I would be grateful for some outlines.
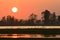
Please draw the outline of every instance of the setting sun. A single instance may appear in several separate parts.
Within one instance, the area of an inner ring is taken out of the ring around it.
[[[14,13],[18,11],[18,8],[14,7],[12,8],[12,12],[14,12]]]
[[[60,0],[0,0],[0,38],[57,38],[55,37],[60,38],[60,31],[59,33],[60,29]]]
[[[33,14],[31,13],[37,14],[38,17],[36,18],[40,19],[41,17],[41,12],[47,9],[48,10],[51,12],[56,12],[57,15],[60,15],[60,8],[59,10],[60,6],[60,0],[0,0],[0,18],[2,18],[2,17],[10,15],[13,16],[18,19],[28,19],[29,15]],[[52,6],[51,4],[52,2]],[[3,13],[3,11],[4,11],[4,12]],[[14,14],[15,13],[17,14]],[[3,16],[3,14],[4,14],[4,15]]]

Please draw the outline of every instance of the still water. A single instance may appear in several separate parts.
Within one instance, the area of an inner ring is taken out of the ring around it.
[[[50,35],[47,37],[43,35],[39,34],[0,34],[0,38],[60,38],[60,35],[56,35],[54,36]],[[41,29],[40,28],[48,29],[52,29],[56,28],[60,29],[60,26],[0,26],[0,29],[29,29],[34,28],[32,29],[37,28]]]
[[[33,28],[39,28],[50,29],[56,28],[60,29],[60,26],[0,26],[0,29],[22,29]]]
[[[44,35],[38,34],[0,34],[0,38],[60,38],[60,35],[56,35],[56,36],[49,35],[49,37],[45,37]]]

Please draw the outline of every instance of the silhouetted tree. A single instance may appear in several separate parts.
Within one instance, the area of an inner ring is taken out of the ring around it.
[[[29,17],[29,20],[28,21],[30,25],[35,25],[36,21],[37,15],[36,15],[32,13]]]
[[[49,21],[50,13],[50,11],[46,10],[41,13],[45,16],[43,16],[44,20],[44,24],[47,25],[48,25]]]
[[[0,22],[0,25],[4,25],[2,26],[6,25],[6,20],[5,16],[3,17],[2,18]]]
[[[22,26],[24,26],[26,24],[24,20],[22,19],[20,20],[19,20],[18,24]]]
[[[14,18],[14,16],[10,16],[9,14],[6,18],[5,16],[1,18],[3,19],[0,20],[0,26],[42,26],[40,25],[44,26],[45,24],[45,26],[52,25],[50,26],[56,25],[60,25],[60,17],[59,15],[57,19],[57,17],[54,11],[52,15],[49,10],[46,10],[42,12],[42,19],[40,20],[37,19],[37,15],[33,13],[30,15],[28,20],[22,20],[24,19],[17,20],[19,19]]]
[[[60,16],[58,16],[58,25],[60,25]]]
[[[52,25],[56,25],[56,15],[54,11],[52,15],[51,13],[50,20],[51,25],[54,24]]]
[[[12,18],[9,14],[7,17],[7,25],[13,25],[11,26],[16,25],[17,25],[18,21],[17,19],[14,19],[14,15]]]
[[[9,14],[7,17],[7,25],[11,25],[11,16]]]
[[[41,20],[37,20],[35,24],[38,26],[41,26],[42,24]]]

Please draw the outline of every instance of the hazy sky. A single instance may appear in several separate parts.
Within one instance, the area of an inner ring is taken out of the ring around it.
[[[0,0],[0,18],[3,18],[1,17],[9,15],[13,16],[18,19],[24,19],[28,18],[28,16],[32,13],[34,13],[38,15],[38,18],[42,17],[41,16],[41,12],[45,10],[46,9],[50,10],[52,12],[50,13],[55,12],[56,12],[57,15],[60,15],[60,0]],[[17,7],[18,8],[18,12],[14,13],[10,10],[14,7]]]

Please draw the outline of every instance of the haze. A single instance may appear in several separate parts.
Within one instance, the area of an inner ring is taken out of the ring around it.
[[[1,17],[9,15],[13,16],[18,19],[28,19],[28,18],[31,13],[36,13],[34,14],[38,15],[38,19],[42,18],[41,17],[41,12],[45,10],[46,9],[50,10],[52,12],[50,13],[55,12],[56,12],[56,15],[60,15],[60,0],[0,0],[0,18],[3,18]],[[16,13],[14,13],[10,10],[14,7],[17,7],[18,8],[18,12]]]

